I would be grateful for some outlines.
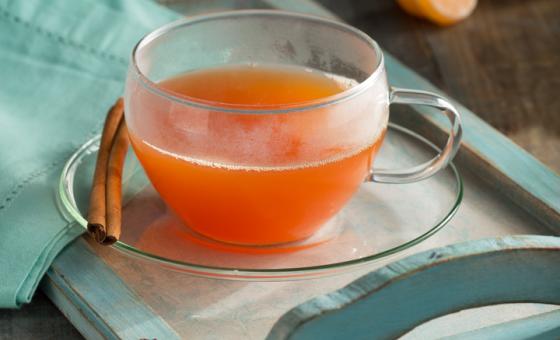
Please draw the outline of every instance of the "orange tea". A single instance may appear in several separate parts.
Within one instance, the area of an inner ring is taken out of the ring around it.
[[[311,112],[285,114],[279,112],[273,117],[266,113],[259,113],[257,109],[280,110],[333,96],[349,88],[354,84],[329,75],[301,67],[260,66],[232,66],[191,72],[160,82],[159,86],[175,95],[201,104],[216,103],[227,108],[241,108],[257,111],[249,114],[240,114],[233,110],[230,114],[206,112],[202,114],[195,109],[174,113],[171,106],[162,124],[170,129],[151,134],[149,141],[130,131],[130,137],[136,154],[155,188],[170,207],[191,229],[210,238],[229,243],[252,245],[265,245],[296,241],[310,236],[347,202],[367,175],[373,158],[380,145],[383,135],[368,134],[372,137],[355,143],[337,143],[337,135],[329,135],[328,126],[344,124],[344,119],[327,121],[331,115],[319,106]],[[180,129],[187,132],[183,138],[170,132]],[[206,137],[203,144],[196,137],[201,134]],[[324,129],[325,133],[318,133],[316,129]]]

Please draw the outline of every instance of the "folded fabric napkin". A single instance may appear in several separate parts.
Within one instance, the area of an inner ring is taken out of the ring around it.
[[[131,51],[134,45],[144,34],[165,23],[176,19],[178,15],[152,2],[144,0],[29,0],[21,1],[0,0],[0,308],[18,307],[23,303],[29,302],[41,278],[58,252],[66,245],[83,232],[82,228],[67,222],[59,212],[56,201],[57,183],[63,164],[76,148],[101,130],[106,111],[122,93],[124,79]]]

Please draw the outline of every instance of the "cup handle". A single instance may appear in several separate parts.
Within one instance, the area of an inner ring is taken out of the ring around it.
[[[442,151],[435,157],[431,160],[423,164],[406,169],[391,170],[385,169],[371,169],[367,179],[374,182],[399,184],[419,181],[427,178],[433,175],[443,168],[453,159],[459,148],[462,135],[462,127],[460,115],[457,109],[446,99],[434,93],[424,91],[408,89],[391,88],[389,96],[389,100],[390,104],[424,105],[439,109],[441,113],[445,114],[451,122],[451,128],[447,142]]]

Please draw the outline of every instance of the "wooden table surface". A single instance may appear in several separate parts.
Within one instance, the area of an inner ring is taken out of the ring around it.
[[[560,0],[481,0],[474,14],[468,20],[453,27],[441,28],[406,15],[396,6],[394,0],[355,0],[342,2],[337,0],[319,0],[322,4],[352,24],[368,33],[388,51],[494,126],[557,172],[560,172],[560,62]],[[19,310],[0,310],[0,339],[80,339],[80,335],[56,308],[42,293],[38,293],[31,304]]]

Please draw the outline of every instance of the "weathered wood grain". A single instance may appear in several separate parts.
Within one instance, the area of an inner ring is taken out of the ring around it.
[[[95,255],[84,239],[79,239],[71,245],[59,256],[47,273],[47,278],[43,283],[43,290],[57,305],[68,313],[70,319],[83,335],[89,338],[112,339],[122,338],[129,339],[150,339],[154,338],[167,339],[179,339],[179,337],[160,316],[152,312],[132,290]],[[67,307],[73,307],[72,311]]]
[[[467,242],[427,251],[393,263],[364,276],[345,287],[329,294],[317,297],[298,306],[287,313],[276,323],[269,334],[268,339],[387,339],[401,336],[420,324],[437,317],[468,308],[504,303],[525,302],[560,304],[560,268],[556,265],[560,259],[560,238],[545,236],[510,236],[501,238]],[[542,326],[542,333],[550,334],[549,322],[533,322],[534,327]]]

